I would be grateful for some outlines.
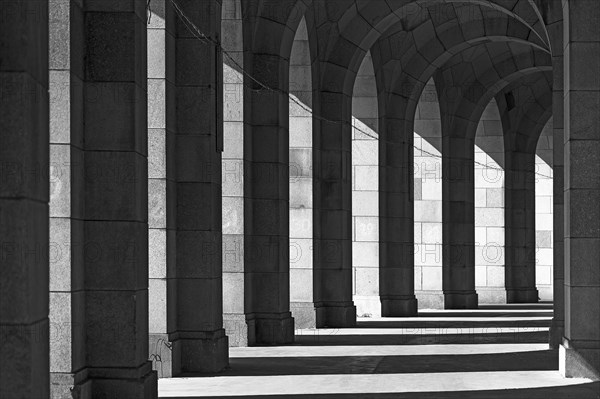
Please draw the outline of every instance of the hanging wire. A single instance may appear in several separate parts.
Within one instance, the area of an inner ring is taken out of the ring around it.
[[[240,77],[236,75],[240,82],[252,91],[258,92],[265,90],[275,93],[287,96],[289,100],[296,104],[304,111],[310,114],[318,120],[330,123],[343,124],[344,122],[333,120],[314,114],[311,109],[288,93],[280,89],[270,87],[257,79],[246,71],[242,65],[238,63],[232,55],[226,50],[221,45],[218,41],[206,35],[189,19],[180,7],[175,0],[169,0],[173,6],[179,19],[180,19],[188,31],[197,39],[204,44],[211,44],[219,49],[224,56],[241,72],[243,76],[249,79],[258,85],[262,89],[255,89],[246,85]],[[501,172],[505,172],[504,168],[495,167],[474,160],[474,164],[491,170],[496,170]],[[442,159],[441,155],[435,154],[413,145],[413,148],[430,157]],[[377,139],[379,137],[356,126],[352,126],[353,129],[373,139]],[[535,174],[548,179],[552,179],[553,177],[535,171]],[[148,8],[151,12],[150,6],[151,0],[148,0]],[[150,24],[150,16],[148,22]]]
[[[151,23],[152,16],[153,12],[151,6],[151,1],[153,0],[147,0],[146,10],[147,14],[147,24],[150,25]]]

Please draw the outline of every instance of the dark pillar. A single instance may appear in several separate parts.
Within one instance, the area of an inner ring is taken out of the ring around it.
[[[46,398],[49,394],[49,289],[48,270],[49,214],[48,175],[49,153],[48,68],[48,1],[0,1],[0,46],[1,50],[0,75],[0,160],[2,167],[2,181],[0,185],[0,240],[1,244],[0,295],[0,398]]]

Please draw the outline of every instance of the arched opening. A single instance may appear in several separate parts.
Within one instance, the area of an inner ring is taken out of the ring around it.
[[[422,92],[415,114],[414,131],[414,235],[415,253],[414,257],[415,267],[415,296],[417,297],[419,309],[444,309],[444,301],[442,283],[443,240],[442,233],[442,130],[438,97],[433,79],[430,79]]]
[[[381,315],[381,309],[379,297],[379,226],[378,219],[379,215],[378,202],[379,177],[378,166],[378,108],[377,91],[371,54],[367,52],[358,71],[353,89],[352,108],[352,230],[353,301],[357,307],[357,317],[377,317]]]
[[[476,288],[480,303],[484,304],[499,303],[505,303],[506,299],[504,271],[505,236],[504,191],[504,146],[503,131],[498,108],[495,100],[491,100],[482,114],[477,129],[475,140],[475,256],[475,276]]]
[[[535,206],[536,220],[535,226],[536,234],[536,283],[540,300],[546,302],[553,301],[553,273],[554,263],[553,259],[554,239],[553,227],[554,217],[554,172],[553,167],[554,147],[553,119],[551,118],[542,131],[537,144],[535,166],[536,173],[535,182],[536,202]]]
[[[290,309],[295,320],[295,328],[315,328],[316,318],[314,307],[313,276],[313,158],[312,150],[313,134],[312,103],[312,65],[306,21],[303,17],[298,26],[292,47],[290,59],[289,110],[289,167],[290,267]]]

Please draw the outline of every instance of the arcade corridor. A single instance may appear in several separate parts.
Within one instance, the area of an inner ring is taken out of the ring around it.
[[[600,0],[0,0],[0,399],[137,399],[214,397],[549,398],[600,398]]]

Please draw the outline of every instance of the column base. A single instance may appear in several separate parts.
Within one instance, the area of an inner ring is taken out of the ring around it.
[[[157,382],[157,373],[152,370],[152,363],[149,361],[136,368],[97,368],[89,369],[89,376],[92,381],[91,388],[93,398],[115,398],[148,399],[158,399]]]
[[[279,314],[266,314],[264,313],[247,315],[248,337],[248,345],[275,345],[290,344],[294,342],[294,320],[290,312],[286,312]]]
[[[539,294],[537,289],[507,289],[507,303],[538,303],[539,299]]]
[[[344,328],[356,326],[356,308],[352,302],[346,302],[338,305],[322,304],[315,304],[316,310],[316,327],[319,328],[327,327],[334,328]]]
[[[294,319],[296,329],[316,328],[316,312],[315,308],[314,303],[310,302],[291,302],[290,305],[292,315]]]
[[[577,349],[571,348],[568,341],[565,338],[559,348],[559,371],[562,376],[566,378],[587,378],[596,381],[600,381],[600,348],[579,348]]]
[[[444,293],[444,309],[478,309],[478,297],[477,293],[473,292],[454,292],[450,293]]]
[[[549,344],[552,349],[558,349],[561,345],[564,334],[564,320],[557,321],[557,320],[553,318],[551,324],[549,335]]]
[[[418,303],[416,297],[412,297],[402,298],[381,298],[381,313],[382,317],[405,317],[416,316],[418,313]]]
[[[223,328],[212,332],[178,332],[170,335],[172,343],[173,375],[180,375],[184,373],[215,373],[221,371],[227,367],[229,363],[228,356],[228,339]]]

